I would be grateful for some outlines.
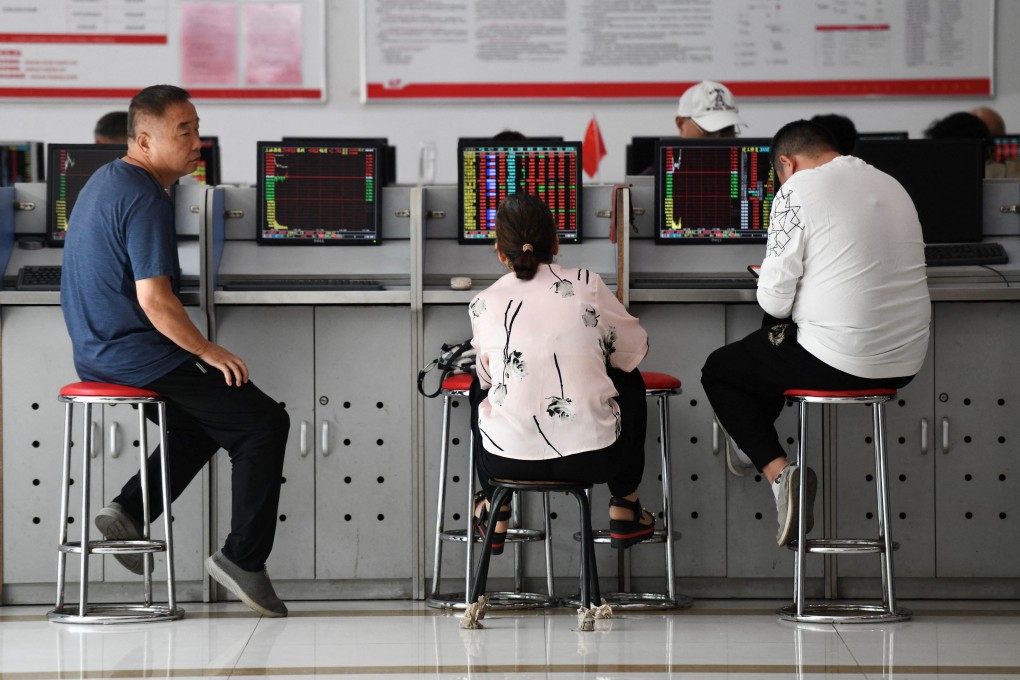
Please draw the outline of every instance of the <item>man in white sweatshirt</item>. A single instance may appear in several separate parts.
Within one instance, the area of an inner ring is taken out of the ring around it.
[[[757,301],[766,314],[762,327],[745,338],[712,352],[703,368],[702,383],[721,425],[773,486],[779,517],[778,545],[784,545],[797,535],[797,507],[799,483],[807,484],[809,532],[816,482],[814,473],[789,464],[774,425],[784,404],[783,391],[792,388],[838,390],[904,387],[920,369],[927,350],[931,309],[927,286],[922,231],[911,198],[896,180],[857,158],[838,154],[830,134],[818,125],[801,119],[782,127],[772,141],[771,154],[776,180],[781,183],[771,210],[767,249],[758,280]]]

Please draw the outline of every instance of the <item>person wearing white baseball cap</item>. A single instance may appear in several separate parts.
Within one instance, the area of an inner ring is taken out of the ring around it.
[[[712,81],[703,81],[685,90],[679,100],[678,110],[675,120],[680,136],[684,138],[731,137],[737,136],[737,126],[746,126],[745,122],[740,118],[733,94],[725,85]]]

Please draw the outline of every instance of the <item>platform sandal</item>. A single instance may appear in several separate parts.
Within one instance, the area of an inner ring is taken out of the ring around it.
[[[630,510],[633,514],[633,520],[622,520],[610,519],[610,539],[611,547],[615,549],[625,549],[652,536],[655,529],[654,515],[641,507],[640,501],[630,501],[623,498],[612,497],[609,505]],[[646,512],[652,518],[652,522],[648,524],[641,523]]]
[[[473,507],[475,513],[472,518],[473,527],[476,534],[484,540],[490,518],[492,514],[485,506],[486,499],[483,491],[475,494]],[[496,556],[503,554],[506,536],[506,532],[496,532],[493,537],[491,555]],[[509,506],[503,506],[495,515],[495,522],[508,521],[512,518]]]

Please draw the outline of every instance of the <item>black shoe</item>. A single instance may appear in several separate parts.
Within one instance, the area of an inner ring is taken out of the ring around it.
[[[655,526],[654,516],[642,508],[639,501],[631,501],[621,498],[614,497],[610,499],[610,507],[619,507],[630,510],[633,514],[633,520],[620,520],[610,519],[610,542],[613,549],[625,549],[650,537],[654,534]],[[646,515],[651,518],[651,522],[646,524],[642,522]]]
[[[509,506],[502,506],[492,519],[492,514],[485,506],[485,497],[483,492],[478,492],[475,497],[475,514],[471,520],[476,533],[484,540],[489,521],[509,521],[511,517],[511,511]],[[491,555],[496,556],[503,554],[506,536],[506,532],[495,531],[493,537]]]

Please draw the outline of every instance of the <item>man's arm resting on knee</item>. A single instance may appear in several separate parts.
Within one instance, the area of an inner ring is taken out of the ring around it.
[[[149,320],[157,330],[183,349],[199,357],[211,366],[222,372],[228,385],[240,385],[248,381],[248,369],[244,361],[224,348],[206,339],[191,320],[180,301],[173,292],[169,276],[158,276],[136,281],[136,294],[139,304]]]

